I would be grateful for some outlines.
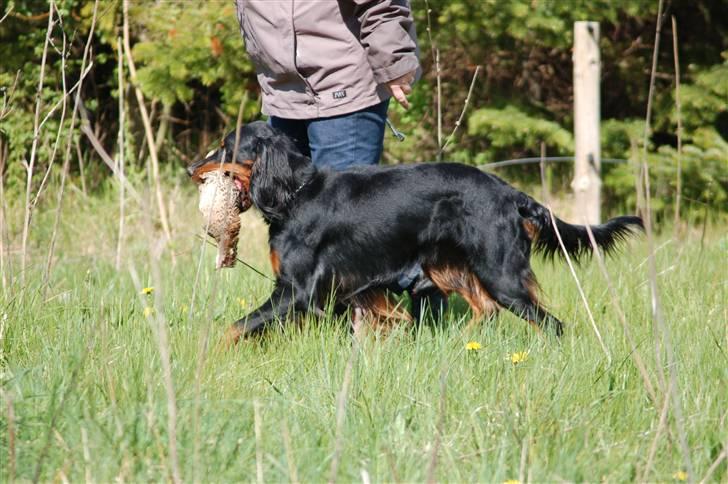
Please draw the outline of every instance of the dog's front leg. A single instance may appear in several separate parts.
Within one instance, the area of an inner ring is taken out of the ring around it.
[[[271,296],[259,307],[243,318],[239,320],[226,331],[225,342],[226,346],[231,346],[235,344],[242,338],[260,333],[266,329],[272,324],[278,322],[285,324],[288,318],[289,312],[293,309],[294,305],[293,289],[291,285],[278,280]]]

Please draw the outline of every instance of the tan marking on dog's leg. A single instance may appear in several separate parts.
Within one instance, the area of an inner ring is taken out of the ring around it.
[[[276,276],[280,276],[280,259],[279,255],[277,251],[271,248],[270,253],[270,261],[273,272]]]
[[[499,308],[499,306],[482,285],[474,273],[465,267],[449,265],[444,265],[440,267],[430,267],[425,270],[426,274],[440,290],[444,294],[448,295],[452,292],[458,293],[469,305],[473,315],[467,325],[465,330],[472,330],[479,321],[484,317],[494,314]]]

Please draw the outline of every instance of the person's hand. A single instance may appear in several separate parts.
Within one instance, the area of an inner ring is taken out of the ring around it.
[[[386,86],[389,91],[396,100],[403,108],[408,109],[410,105],[406,96],[412,92],[412,88],[411,85],[415,78],[415,72],[414,70],[400,77],[386,83]]]

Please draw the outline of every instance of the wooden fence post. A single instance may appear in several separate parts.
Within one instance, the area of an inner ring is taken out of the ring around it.
[[[575,208],[574,213],[577,223],[596,224],[600,222],[600,200],[601,184],[600,175],[601,157],[600,134],[600,73],[599,22],[579,21],[574,24],[573,78],[574,88],[574,117],[575,163],[574,178],[571,184],[575,194]]]

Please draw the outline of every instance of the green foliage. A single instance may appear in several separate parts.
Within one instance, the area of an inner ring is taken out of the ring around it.
[[[572,45],[574,20],[600,21],[602,69],[602,156],[634,160],[641,151],[657,2],[652,0],[577,0],[566,2],[542,0],[418,0],[412,3],[418,29],[424,75],[410,97],[412,107],[407,113],[392,103],[389,116],[408,137],[404,143],[387,141],[385,159],[390,162],[432,161],[438,157],[437,79],[433,51],[440,51],[442,140],[446,139],[460,116],[476,64],[482,67],[465,116],[445,154],[447,158],[473,164],[539,154],[540,143],[546,143],[548,155],[573,155]],[[153,114],[153,129],[160,127],[160,111],[172,122],[162,146],[161,160],[172,168],[201,154],[234,123],[242,103],[244,121],[259,117],[259,93],[252,65],[245,52],[233,3],[176,0],[160,2],[130,2],[131,47],[138,69],[138,81]],[[728,169],[721,159],[728,134],[728,38],[722,0],[698,0],[694,2],[673,2],[668,13],[677,19],[682,77],[681,92],[686,196],[722,208]],[[0,15],[13,10],[0,27],[0,88],[9,94],[17,72],[21,73],[8,111],[0,122],[0,140],[8,149],[6,184],[23,186],[23,161],[29,158],[41,52],[46,31],[48,3],[40,0],[13,0],[3,5]],[[82,91],[85,106],[108,152],[114,154],[118,120],[117,105],[117,40],[121,33],[121,1],[101,2],[93,41],[94,65]],[[670,22],[664,25],[652,117],[653,133],[648,141],[657,206],[670,207],[674,198],[677,137]],[[64,33],[67,41],[66,79],[70,87],[79,77],[81,53],[91,25],[93,1],[62,0],[57,3],[63,19],[53,26],[41,106],[42,116],[62,98],[61,53]],[[127,79],[127,160],[140,166],[144,164],[144,136],[138,110]],[[634,182],[633,165],[604,168],[609,202],[632,202]],[[50,118],[39,136],[38,168],[49,165],[60,111]],[[507,172],[510,179],[529,179],[531,167]],[[92,165],[100,179],[108,173],[99,163]],[[95,155],[81,136],[81,153]]]
[[[545,120],[540,117],[532,117],[512,106],[501,109],[478,109],[470,115],[468,127],[468,134],[487,139],[494,152],[504,153],[508,150],[515,150],[532,149],[544,142],[550,151],[565,152],[573,151],[573,137],[571,133],[563,128],[557,123]],[[476,163],[490,162],[484,156],[475,158]]]
[[[161,99],[165,104],[172,105],[177,102],[189,103],[196,94],[195,84],[221,89],[221,106],[228,115],[235,116],[248,85],[254,73],[253,67],[244,50],[233,3],[222,6],[215,2],[203,2],[199,5],[192,7],[189,2],[165,2],[152,5],[136,6],[134,15],[138,28],[145,32],[144,39],[136,44],[133,50],[135,58],[140,62],[139,80],[143,90],[149,97]],[[257,104],[252,99],[246,107],[248,114]]]

